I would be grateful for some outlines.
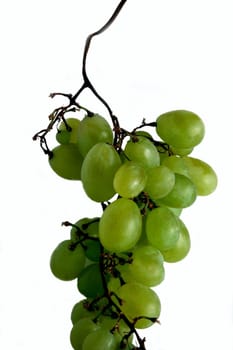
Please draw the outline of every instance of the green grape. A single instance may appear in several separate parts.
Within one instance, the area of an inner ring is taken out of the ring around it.
[[[102,309],[105,308],[108,303],[108,299],[106,298],[102,298],[99,300],[95,300],[88,298],[89,299],[84,299],[76,303],[73,307],[71,313],[71,320],[73,324],[74,324],[80,320],[80,319],[88,317],[92,319],[93,319],[98,315],[99,315]]]
[[[125,284],[118,289],[117,293],[118,297],[122,300],[120,307],[122,311],[132,323],[135,319],[139,317],[144,317],[146,318],[141,318],[136,321],[135,326],[137,328],[145,328],[149,327],[154,323],[149,318],[157,319],[160,315],[161,310],[161,306],[159,298],[157,294],[153,290],[148,287],[138,283],[134,282],[130,282]]]
[[[160,207],[154,209],[148,213],[146,220],[146,232],[149,243],[154,247],[162,251],[173,247],[177,241],[179,237],[180,228],[179,223],[177,218],[168,208],[164,207]]]
[[[115,252],[122,252],[127,251],[133,248],[139,239],[141,234],[142,225],[142,221],[140,211],[136,204],[131,199],[120,198],[111,203],[105,210],[100,220],[99,227],[99,237],[102,244],[107,250]]]
[[[160,207],[164,207],[168,208],[171,212],[177,216],[180,216],[183,210],[183,208],[177,208],[169,207],[162,203],[161,202],[160,200],[156,200],[156,206]]]
[[[73,180],[80,180],[81,178],[81,169],[83,161],[83,158],[80,153],[78,148],[75,144],[69,143],[71,144],[62,144],[56,147],[52,150],[52,156],[49,160],[49,164],[56,174],[66,179]]]
[[[101,250],[101,245],[99,241],[100,240],[96,240],[86,239],[84,243],[84,250],[86,257],[92,261],[98,262],[100,258]]]
[[[80,121],[79,119],[73,118],[70,118],[66,119],[66,125],[63,120],[60,125],[56,134],[56,140],[61,144],[76,143],[77,141],[77,131]],[[68,124],[68,129],[67,127]]]
[[[165,261],[168,262],[172,263],[173,262],[177,262],[185,258],[190,250],[191,243],[190,238],[190,236],[187,228],[183,222],[179,219],[180,229],[180,233],[179,237],[177,241],[173,247],[167,250],[162,251],[162,255],[163,255]]]
[[[103,143],[98,143],[89,151],[83,162],[81,173],[81,178],[84,189],[88,197],[97,202],[103,202],[108,200],[112,198],[115,193],[113,182],[114,176],[117,170],[121,166],[121,161],[119,156],[117,152],[112,145],[107,144]]]
[[[74,324],[71,330],[70,335],[70,341],[72,346],[74,350],[83,350],[83,344],[86,337],[91,333],[99,329],[100,327],[95,323],[90,319],[92,318],[86,317],[88,318],[83,318]]]
[[[167,167],[163,165],[159,166],[148,170],[148,177],[146,185],[145,190],[149,195],[152,199],[156,199],[161,198],[165,196],[171,191],[175,184],[175,176],[174,172]]]
[[[79,220],[75,223],[75,226],[73,226],[70,232],[70,234],[71,240],[75,242],[80,239],[80,235],[79,228],[81,231],[81,233],[87,234],[92,237],[98,237],[99,225],[99,217],[96,217],[92,218],[83,218]],[[78,228],[78,229],[76,228],[77,226]]]
[[[111,291],[115,292],[121,285],[120,279],[117,277],[110,277],[109,281],[108,282],[108,290]]]
[[[188,207],[192,205],[196,199],[197,194],[196,187],[192,181],[187,177],[183,175],[179,174],[175,174],[175,184],[173,188],[168,194],[168,195],[164,197],[159,199],[160,202],[169,207],[180,208],[184,208]]]
[[[116,192],[122,197],[127,198],[131,198],[135,197],[141,192],[142,192],[145,186],[147,178],[146,172],[144,168],[138,163],[133,161],[128,161],[123,164],[120,167],[117,171],[114,177],[113,185]]]
[[[196,187],[197,193],[199,195],[205,196],[210,194],[216,189],[218,180],[215,172],[211,166],[205,162],[199,159],[190,157],[184,157],[184,162],[188,169],[190,177],[192,181]]]
[[[89,150],[96,144],[102,142],[111,144],[113,141],[113,133],[110,126],[106,120],[106,119],[96,113],[92,116],[86,115],[81,121],[77,130],[77,142],[81,155],[85,157]]]
[[[189,172],[184,160],[183,157],[181,157],[173,155],[173,156],[166,157],[161,164],[167,167],[175,173],[176,173],[189,177]]]
[[[159,250],[155,248],[150,245],[138,245],[133,251],[132,260],[134,261],[130,264],[124,264],[125,268],[128,269],[129,273],[131,276],[131,281],[134,281],[140,283],[149,287],[153,287],[161,283],[164,279],[165,273],[164,266],[163,262],[164,262],[163,256]],[[124,273],[123,276],[124,279]]]
[[[71,316],[71,320],[73,325],[81,319],[84,318],[88,317],[94,319],[98,313],[99,312],[95,310],[95,311],[91,309],[89,310],[90,301],[87,299],[83,299],[75,304],[72,309]]]
[[[139,245],[139,246],[141,245],[145,245],[149,244],[146,233],[146,215],[143,215],[142,218],[142,230],[140,238],[137,243],[136,246]]]
[[[175,148],[191,148],[197,145],[201,142],[203,138],[205,133],[205,129],[204,124],[200,117],[194,113],[190,111],[184,110],[175,110],[163,114],[158,117],[156,121],[157,125],[156,129],[158,134],[162,140]]]
[[[69,240],[65,240],[59,244],[53,252],[50,259],[50,267],[53,274],[58,278],[65,281],[69,281],[74,279],[78,277],[83,269],[85,264],[85,254],[83,248],[79,245],[73,246],[73,243]]]
[[[88,334],[85,338],[83,343],[82,350],[117,350],[118,345],[117,341],[113,335],[108,331],[104,329],[99,329],[95,331]]]
[[[77,283],[77,285],[79,292],[88,298],[94,298],[102,296],[104,294],[104,290],[101,273],[99,264],[95,263],[93,263],[84,268],[80,274]]]
[[[129,160],[135,161],[141,164],[142,164],[143,167],[148,168],[152,168],[158,166],[160,163],[160,157],[156,147],[154,145],[151,141],[142,136],[138,136],[140,137],[132,137],[127,143],[124,151]]]
[[[171,148],[171,151],[173,155],[185,156],[191,154],[193,150],[193,147],[187,148],[177,148],[173,146],[169,147]]]

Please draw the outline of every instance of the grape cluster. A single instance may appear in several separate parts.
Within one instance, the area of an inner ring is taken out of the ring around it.
[[[50,264],[52,273],[58,278],[65,281],[77,279],[77,288],[84,298],[75,304],[71,313],[72,329],[70,335],[71,346],[76,350],[92,350],[145,349],[144,340],[139,337],[137,329],[147,328],[159,321],[161,306],[159,297],[153,288],[161,283],[165,276],[165,263],[177,262],[185,258],[190,249],[190,237],[188,229],[180,217],[182,210],[192,205],[197,197],[211,194],[217,186],[217,177],[215,171],[206,162],[190,156],[192,149],[202,141],[205,131],[203,122],[199,116],[192,112],[184,110],[175,110],[160,115],[155,122],[147,124],[143,121],[142,125],[129,132],[119,127],[112,129],[106,119],[97,114],[87,113],[83,119],[69,118],[60,120],[55,138],[59,144],[49,153],[49,164],[56,174],[66,179],[81,181],[85,193],[91,200],[101,203],[103,210],[102,217],[81,218],[73,224],[65,221],[64,225],[71,226],[69,239],[65,240],[58,245],[51,255]],[[153,127],[153,133],[148,132],[146,126]]]

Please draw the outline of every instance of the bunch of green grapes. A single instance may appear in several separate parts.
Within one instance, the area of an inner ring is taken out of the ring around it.
[[[165,264],[177,262],[185,258],[190,251],[190,235],[187,227],[181,218],[182,210],[192,205],[198,196],[205,196],[211,194],[217,186],[217,176],[212,167],[204,161],[190,156],[194,148],[202,141],[205,131],[204,124],[200,117],[192,112],[184,110],[176,110],[160,115],[154,123],[143,124],[131,132],[121,129],[113,131],[106,119],[97,114],[86,115],[83,119],[69,118],[60,123],[56,136],[59,145],[53,149],[49,157],[49,164],[58,175],[66,179],[81,181],[85,193],[91,200],[102,204],[103,212],[101,217],[82,218],[73,224],[65,223],[71,226],[69,238],[60,243],[52,253],[50,263],[51,270],[56,277],[64,281],[77,280],[77,289],[85,298],[75,304],[71,313],[72,329],[69,337],[74,350],[93,350],[144,349],[143,341],[139,336],[137,330],[149,327],[159,320],[161,308],[159,296],[154,289],[165,279]],[[141,130],[145,124],[153,127],[153,133]]]

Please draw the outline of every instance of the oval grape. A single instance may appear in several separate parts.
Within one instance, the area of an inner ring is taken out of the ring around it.
[[[115,192],[113,185],[113,180],[116,172],[121,165],[121,161],[119,156],[117,152],[112,145],[107,144],[103,143],[98,143],[89,151],[84,160],[81,171],[81,178],[84,189],[88,197],[97,202],[102,202],[106,201],[110,199],[114,196]]]
[[[113,183],[115,191],[122,197],[127,198],[132,198],[137,196],[141,192],[142,192],[145,186],[147,178],[147,175],[145,170],[139,163],[132,161],[128,161],[123,164],[120,167],[115,174]]]
[[[179,237],[179,231],[180,229],[177,217],[166,207],[160,207],[154,209],[148,213],[146,221],[146,232],[148,240],[152,246],[162,251],[173,247],[177,241]]]
[[[156,121],[157,125],[156,130],[161,139],[170,145],[176,148],[191,148],[197,145],[201,142],[203,138],[205,133],[205,129],[204,124],[201,118],[196,114],[190,111],[184,110],[175,110],[163,114],[158,117]]]
[[[198,195],[205,196],[210,194],[216,190],[218,180],[215,172],[211,166],[205,162],[199,159],[191,157],[184,157],[184,162],[188,169],[190,177],[196,187]]]
[[[83,248],[79,245],[73,246],[73,243],[69,240],[65,240],[59,244],[53,252],[50,259],[50,267],[53,274],[58,278],[65,281],[69,281],[74,279],[78,277],[83,269],[85,264],[85,254]]]
[[[136,328],[146,328],[151,326],[160,315],[161,309],[161,305],[160,300],[157,294],[153,290],[148,287],[138,283],[134,282],[130,282],[125,284],[118,289],[117,293],[118,297],[122,300],[120,307],[122,311],[131,322],[136,321],[135,325]],[[135,320],[140,317],[137,321]]]
[[[154,145],[151,141],[142,136],[138,136],[135,138],[131,138],[127,143],[124,151],[128,159],[139,163],[143,165],[142,166],[146,168],[146,169],[155,167],[159,165],[160,163],[160,157],[156,147]]]
[[[142,225],[142,221],[140,211],[136,204],[130,199],[120,198],[111,203],[105,210],[100,220],[99,227],[99,237],[102,244],[107,250],[115,252],[123,252],[132,249],[139,239],[141,234]]]
[[[189,232],[182,220],[178,219],[179,220],[180,228],[180,232],[179,237],[177,241],[173,247],[167,250],[162,251],[162,255],[163,255],[165,261],[168,262],[172,263],[173,262],[177,262],[185,258],[189,252],[191,244]]]
[[[49,158],[49,163],[54,172],[58,175],[66,179],[73,180],[80,180],[81,178],[81,169],[83,161],[83,158],[80,153],[78,148],[75,144],[69,143],[71,144],[62,144],[56,147],[52,150],[52,156],[53,157]]]
[[[183,175],[175,173],[175,184],[171,191],[164,197],[159,199],[159,202],[166,205],[166,206],[176,208],[184,208],[188,207],[192,205],[196,199],[197,195],[196,187],[192,181],[187,177]]]

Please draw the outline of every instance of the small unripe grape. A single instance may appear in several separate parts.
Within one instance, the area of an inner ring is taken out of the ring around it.
[[[73,118],[67,118],[65,124],[64,121],[62,121],[58,128],[58,130],[56,134],[56,138],[59,143],[61,144],[76,143],[77,141],[77,131],[80,121],[79,119]],[[67,127],[68,125],[68,129]]]

